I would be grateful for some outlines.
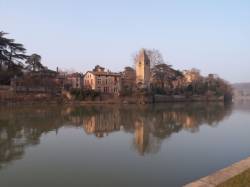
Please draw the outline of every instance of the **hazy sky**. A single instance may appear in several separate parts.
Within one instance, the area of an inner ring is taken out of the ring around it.
[[[215,73],[232,82],[250,81],[250,0],[209,0],[205,1],[197,0],[143,0],[75,0],[0,0],[0,30],[10,33],[9,37],[14,38],[18,42],[23,43],[29,54],[36,53],[41,55],[44,64],[50,68],[54,69],[58,66],[63,69],[72,69],[81,72],[91,69],[97,64],[102,65],[113,71],[121,71],[124,66],[132,65],[132,54],[141,48],[155,48],[160,50],[167,61],[175,68],[182,70],[194,67],[200,69],[202,74]]]

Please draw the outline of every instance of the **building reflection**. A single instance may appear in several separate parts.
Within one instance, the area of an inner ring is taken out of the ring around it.
[[[135,134],[135,140],[134,142],[137,149],[139,153],[143,155],[146,150],[147,146],[148,148],[149,140],[149,129],[147,129],[147,125],[146,127],[144,120],[143,122],[143,119],[141,119],[136,121],[134,127],[135,125],[135,131],[134,136]]]
[[[99,138],[101,138],[111,133],[117,132],[122,130],[134,134],[134,148],[141,154],[159,152],[161,142],[172,135],[173,133],[177,133],[182,130],[186,130],[190,132],[198,132],[201,125],[215,126],[222,120],[231,113],[231,107],[220,103],[218,104],[198,104],[186,105],[182,104],[165,106],[167,105],[157,106],[142,106],[138,107],[130,106],[123,107],[91,108],[80,108],[77,110],[83,110],[87,113],[82,112],[82,121],[83,127],[86,134],[93,135]]]
[[[95,134],[97,138],[98,137],[103,137],[108,134],[115,131],[119,131],[120,129],[119,117],[119,113],[118,111],[114,111],[112,112],[108,112],[98,113],[92,116],[91,116],[85,118],[83,127],[86,133],[89,134]]]
[[[181,131],[188,131],[192,133],[198,132],[201,125],[215,126],[227,116],[231,115],[232,107],[221,104],[173,104],[152,106],[154,105],[137,106],[129,105],[120,107],[118,106],[104,106],[72,107],[60,107],[56,106],[52,107],[18,107],[12,108],[10,107],[0,108],[0,168],[14,160],[21,159],[25,153],[26,147],[39,144],[41,136],[54,130],[55,135],[60,128],[65,126],[82,128],[85,134],[97,137],[101,139],[108,135],[120,131],[118,132],[133,133],[133,148],[141,155],[153,153],[157,153],[160,149],[162,141],[168,138],[172,135]]]

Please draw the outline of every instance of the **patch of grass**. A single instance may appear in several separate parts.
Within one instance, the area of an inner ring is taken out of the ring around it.
[[[221,184],[216,187],[250,187],[250,169],[249,169],[244,172],[236,176]]]

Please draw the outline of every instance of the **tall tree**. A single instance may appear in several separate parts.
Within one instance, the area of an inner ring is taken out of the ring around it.
[[[168,65],[164,63],[160,64],[158,64],[153,67],[152,70],[152,75],[151,75],[153,83],[158,86],[163,89],[168,81],[175,75],[173,75],[174,70]]]
[[[37,54],[32,54],[32,55],[28,57],[25,63],[28,64],[27,67],[27,69],[34,71],[39,71],[44,69],[46,68],[42,65],[41,60],[41,56]]]
[[[174,86],[174,81],[183,76],[181,72],[170,67],[172,66],[164,63],[160,63],[162,64],[157,64],[152,68],[151,73],[151,80],[153,88],[159,89],[165,92],[167,91],[167,92],[171,91],[172,93]]]
[[[7,52],[7,48],[12,41],[13,43],[13,40],[5,38],[4,35],[5,35],[8,33],[0,32],[0,61],[1,65],[8,60],[8,59],[5,54]]]
[[[0,32],[0,58],[1,64],[3,64],[7,65],[9,70],[15,69],[18,66],[22,66],[22,61],[26,59],[29,56],[25,55],[26,50],[23,45],[24,44],[16,43],[15,44],[15,40],[6,38],[4,35],[5,35],[8,33]]]
[[[15,41],[16,40],[7,38],[4,36],[8,33],[2,32],[0,32],[0,84],[10,84],[10,80],[15,76],[18,76],[22,74],[23,63],[22,62],[29,56],[25,55],[26,50],[23,46],[23,45],[19,43],[15,43]]]

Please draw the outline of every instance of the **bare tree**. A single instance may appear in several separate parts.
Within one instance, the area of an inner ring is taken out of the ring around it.
[[[159,50],[155,49],[144,49],[150,61],[150,65],[152,69],[155,65],[159,64],[163,64],[166,63],[162,55]],[[138,61],[139,55],[141,50],[140,50],[136,52],[132,55],[133,64],[135,65]]]
[[[171,66],[164,63],[160,63],[162,64],[156,64],[152,69],[152,81],[155,86],[160,88],[163,89],[167,86],[170,87],[172,87],[171,82],[175,79],[177,75],[177,71],[171,68]]]
[[[148,56],[150,61],[151,67],[152,69],[155,65],[162,64],[166,63],[160,51],[156,49],[146,49],[146,53]]]

